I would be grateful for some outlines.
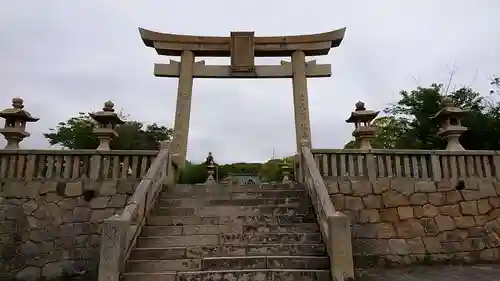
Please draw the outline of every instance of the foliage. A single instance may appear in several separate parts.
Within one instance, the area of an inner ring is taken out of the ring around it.
[[[141,122],[137,121],[126,121],[124,124],[117,126],[116,130],[119,135],[119,137],[111,143],[111,148],[119,150],[155,150],[159,148],[160,141],[172,139],[173,134],[173,130],[164,126],[160,126],[155,123],[149,125],[145,125]],[[93,149],[97,148],[99,141],[92,132],[99,125],[91,117],[83,113],[79,113],[79,115],[71,118],[64,122],[60,122],[55,129],[50,129],[50,133],[45,133],[44,137],[49,140],[50,145],[54,145],[58,144],[69,149]]]
[[[444,149],[447,142],[438,136],[439,126],[438,120],[433,118],[442,107],[442,84],[434,84],[426,88],[422,87],[409,91],[404,90],[400,92],[400,100],[383,111],[389,115],[375,119],[373,124],[377,129],[372,145],[375,148],[418,149]],[[449,94],[453,101],[455,106],[469,111],[462,123],[468,128],[461,138],[462,145],[467,149],[487,149],[494,150],[500,148],[500,104],[483,96],[467,87],[463,87]],[[350,142],[345,147],[352,147],[354,142]]]
[[[263,164],[261,163],[236,163],[220,165],[216,164],[218,174],[214,175],[220,180],[225,178],[230,174],[255,174],[259,176],[262,181],[277,181],[281,180],[281,176],[280,163],[286,160],[289,164],[293,163],[293,156],[281,159],[272,159]],[[196,184],[205,182],[208,176],[206,165],[204,163],[196,164],[187,161],[186,166],[180,174],[179,182],[183,184]]]

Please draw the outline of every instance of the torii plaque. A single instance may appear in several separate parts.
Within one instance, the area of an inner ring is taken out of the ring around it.
[[[327,64],[318,64],[314,61],[305,62],[305,56],[315,56],[326,55],[331,48],[338,47],[343,39],[346,28],[324,33],[307,35],[263,37],[255,37],[253,32],[234,31],[227,37],[197,36],[161,33],[139,28],[141,37],[146,46],[154,48],[159,55],[180,56],[181,62],[172,60],[167,64],[154,64],[154,75],[160,77],[179,77],[179,82],[174,129],[173,152],[178,153],[180,158],[179,165],[183,167],[186,159],[192,92],[193,78],[292,78],[297,152],[300,148],[300,140],[305,139],[311,144],[307,83],[307,77],[331,77],[331,66]],[[204,61],[195,62],[195,56],[214,57],[231,57],[231,65],[205,65]],[[281,65],[255,65],[255,57],[291,57],[291,62],[281,61]]]

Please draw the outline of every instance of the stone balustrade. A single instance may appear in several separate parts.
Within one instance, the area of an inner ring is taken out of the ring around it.
[[[159,151],[129,150],[122,151],[114,150],[103,151],[95,150],[0,150],[0,179],[6,179],[11,180],[20,179],[28,181],[39,180],[61,180],[68,181],[81,179],[98,180],[109,180],[140,179],[145,175],[149,167]]]
[[[317,165],[323,177],[346,178],[356,179],[365,178],[372,180],[391,177],[439,181],[444,179],[449,180],[468,178],[489,178],[500,174],[500,151],[470,151],[428,150],[399,150],[379,149],[367,150],[345,149],[313,149],[312,151]]]

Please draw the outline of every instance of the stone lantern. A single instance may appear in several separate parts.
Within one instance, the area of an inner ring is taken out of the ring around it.
[[[370,141],[373,137],[375,133],[376,129],[369,123],[376,118],[379,113],[378,111],[366,110],[364,102],[358,101],[355,105],[355,111],[352,112],[350,117],[345,121],[348,123],[354,123],[355,128],[352,134],[355,138],[357,148],[362,149],[372,149],[371,143]]]
[[[214,177],[215,172],[216,168],[215,164],[214,159],[211,152],[209,152],[209,154],[206,159],[205,164],[207,166],[208,176],[207,181],[206,179],[205,185],[211,185],[216,184],[216,181]]]
[[[31,136],[26,130],[26,122],[35,122],[40,119],[32,117],[30,113],[24,110],[23,99],[19,98],[12,98],[12,108],[8,108],[0,111],[0,117],[5,118],[5,124],[4,128],[0,129],[0,133],[3,134],[7,142],[5,149],[19,149],[19,143],[25,138]]]
[[[120,119],[114,109],[114,104],[111,100],[104,103],[104,107],[101,111],[90,113],[88,114],[99,123],[99,127],[94,130],[94,134],[97,136],[100,141],[100,143],[97,150],[110,150],[110,144],[113,139],[118,137],[118,134],[115,129],[117,125],[125,123],[124,121]]]
[[[463,132],[467,131],[467,127],[461,126],[461,119],[468,111],[456,107],[453,105],[453,101],[451,97],[446,97],[442,100],[443,108],[436,115],[431,118],[439,120],[440,125],[440,129],[438,133],[440,137],[446,139],[447,143],[446,150],[464,150],[463,146],[460,144],[459,139]]]
[[[279,165],[281,171],[282,179],[282,183],[290,183],[292,182],[291,175],[291,170],[292,168],[290,164],[285,160],[286,161],[281,162]]]

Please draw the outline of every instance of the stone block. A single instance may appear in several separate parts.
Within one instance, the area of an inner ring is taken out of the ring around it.
[[[357,210],[362,210],[364,207],[362,199],[358,197],[347,196],[345,197],[346,203],[345,209],[350,210],[359,211]]]
[[[377,194],[381,194],[391,189],[391,180],[387,178],[379,178],[373,185],[374,193]]]
[[[478,210],[479,214],[484,215],[484,214],[488,214],[491,209],[492,211],[492,207],[489,202],[489,199],[482,199],[478,201]]]
[[[32,199],[22,205],[23,210],[25,215],[29,215],[33,213],[38,207],[38,205],[36,201]]]
[[[381,195],[374,195],[370,194],[362,198],[363,202],[365,207],[371,209],[379,209],[383,207]]]
[[[102,197],[97,197],[92,199],[89,204],[90,208],[93,209],[104,209],[108,207],[108,203],[110,199],[110,197],[108,196],[100,196]]]
[[[339,185],[337,181],[335,180],[329,180],[325,183],[327,184],[328,193],[331,194],[336,194],[340,192]]]
[[[439,215],[434,218],[437,226],[440,231],[452,230],[456,228],[456,226],[452,217],[449,216]]]
[[[129,272],[133,272],[154,273],[158,272],[179,271],[188,271],[201,270],[202,268],[201,259],[181,259],[177,260],[166,260],[144,261],[137,261],[129,260],[127,263],[127,267]]]
[[[90,209],[85,207],[75,207],[73,210],[71,217],[70,222],[88,222],[90,219]]]
[[[486,249],[480,252],[480,259],[483,261],[499,261],[500,259],[500,248],[494,248],[490,249]]]
[[[389,242],[389,249],[390,253],[398,255],[406,255],[410,253],[410,248],[405,239],[390,239]]]
[[[423,242],[425,246],[426,251],[431,254],[435,254],[442,253],[443,251],[440,241],[438,237],[423,237]]]
[[[453,229],[455,230],[445,231],[443,232],[438,235],[438,237],[440,240],[441,241],[445,241],[449,242],[452,241],[457,242],[461,242],[468,238],[468,233],[466,230],[458,229]]]
[[[39,194],[42,195],[49,193],[55,193],[57,189],[57,183],[59,182],[53,181],[46,181],[42,183],[41,184],[39,191]]]
[[[426,204],[422,206],[423,213],[422,215],[423,217],[427,217],[431,218],[436,216],[440,213],[439,212],[437,208],[437,207],[431,204]]]
[[[434,205],[437,206],[442,206],[446,204],[445,196],[444,193],[438,192],[434,192],[436,193],[429,193],[428,196],[429,203]]]
[[[351,183],[350,181],[339,181],[338,184],[339,189],[340,193],[348,195],[350,195],[352,194]]]
[[[476,226],[476,223],[473,216],[457,216],[459,217],[454,217],[455,225],[456,223],[457,228],[468,228]]]
[[[27,266],[29,267],[26,267],[16,274],[16,279],[26,281],[35,281],[40,279],[41,269],[37,267]]]
[[[24,181],[20,180],[10,181],[5,184],[0,195],[7,198],[35,198],[39,195],[39,191],[41,184],[39,181],[29,182],[25,183]]]
[[[331,195],[330,197],[335,208],[336,209],[340,210],[344,210],[346,208],[345,199],[346,196],[342,194],[337,194],[335,195]]]
[[[394,191],[390,190],[382,194],[382,199],[385,207],[390,207],[405,206],[409,205],[409,201],[408,200],[404,195]]]
[[[440,231],[435,221],[431,218],[421,218],[420,221],[424,229],[426,235],[437,235],[439,232]]]
[[[496,197],[497,195],[497,193],[494,184],[493,186],[493,181],[489,179],[484,179],[479,182],[479,191],[481,195],[482,198],[489,197]]]
[[[477,201],[469,201],[465,202],[461,202],[460,205],[461,211],[463,215],[478,215],[478,206]]]
[[[403,221],[396,223],[395,224],[396,232],[398,237],[403,238],[411,238],[423,236],[425,233],[424,228],[419,220],[415,219],[408,219],[410,220]]]
[[[109,203],[109,207],[115,207],[122,208],[126,205],[127,199],[128,196],[124,194],[114,194],[116,195],[112,195],[110,200]]]
[[[119,194],[123,194],[132,195],[135,189],[138,184],[138,181],[133,180],[129,180],[123,179],[125,180],[119,180],[117,184],[117,193]]]
[[[83,185],[81,181],[77,181],[73,182],[67,182],[64,191],[64,195],[68,197],[74,197],[82,195],[83,191]]]
[[[464,200],[463,199],[461,192],[457,190],[453,190],[446,192],[445,195],[446,204],[455,204],[460,202]]]
[[[393,238],[396,233],[396,232],[393,225],[389,223],[377,223],[374,225],[377,233],[377,238]]]
[[[371,182],[367,181],[351,181],[351,185],[352,193],[354,196],[365,196],[373,193],[373,190]]]
[[[387,209],[382,209],[379,211],[380,215],[380,220],[383,222],[395,222],[399,221],[399,216],[397,210],[397,208],[389,208]]]
[[[436,191],[443,192],[450,191],[454,189],[454,184],[452,181],[443,179],[443,180],[440,181],[436,183],[437,188]]]
[[[117,185],[118,181],[114,180],[107,180],[102,182],[99,188],[99,194],[100,196],[104,196],[113,195],[117,193]]]
[[[436,185],[434,182],[430,181],[416,181],[415,184],[415,192],[420,193],[427,193],[436,192],[437,190]]]
[[[405,196],[408,196],[415,193],[415,189],[414,180],[410,179],[400,178],[395,178],[391,180],[391,189]]]
[[[462,190],[460,191],[465,201],[469,201],[476,200],[484,198],[481,193],[477,190]]]
[[[397,209],[399,217],[402,220],[409,219],[414,217],[413,208],[410,206],[401,206],[403,207],[398,207]]]
[[[90,217],[90,221],[95,222],[100,222],[114,215],[114,209],[98,209],[96,210],[92,210],[91,213]]]
[[[475,221],[477,226],[482,226],[487,222],[490,220],[489,216],[483,215],[476,215],[478,216],[474,216]]]
[[[491,197],[490,199],[489,197],[489,202],[492,207],[495,208],[500,208],[500,197]]]
[[[58,202],[59,207],[63,210],[73,210],[76,206],[77,199],[73,198],[65,198]]]
[[[68,260],[63,260],[65,261],[58,261],[45,264],[42,269],[42,276],[48,278],[52,278],[61,276],[63,272],[67,271],[71,268],[72,262]]]
[[[380,221],[380,217],[379,212],[377,209],[363,209],[365,210],[361,210],[359,214],[359,222],[363,223],[370,222],[378,222]]]
[[[429,202],[428,199],[427,194],[423,193],[416,193],[411,195],[410,196],[409,201],[411,205],[415,205],[420,206],[425,204]]]
[[[457,217],[462,216],[460,208],[458,204],[453,204],[455,205],[449,205],[437,207],[440,214],[448,216]]]
[[[424,254],[426,251],[425,246],[421,237],[416,237],[414,238],[406,239],[406,241],[410,250],[410,253],[413,254]]]

